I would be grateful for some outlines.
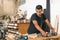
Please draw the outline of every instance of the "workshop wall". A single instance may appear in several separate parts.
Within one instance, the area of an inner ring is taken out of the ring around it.
[[[20,12],[24,13],[24,11],[27,11],[27,19],[30,19],[31,15],[35,12],[35,9],[36,5],[40,5],[39,4],[43,6],[43,9],[46,9],[46,0],[26,0],[25,4],[21,5],[20,5],[18,9],[23,10]]]

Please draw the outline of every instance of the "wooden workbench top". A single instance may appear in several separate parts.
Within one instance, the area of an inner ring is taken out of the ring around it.
[[[44,40],[55,39],[60,40],[60,36],[52,36],[50,37],[42,37],[32,38],[27,39],[29,40]]]
[[[54,39],[59,40],[60,40],[60,36],[53,36],[49,37],[40,37],[32,38],[28,38],[28,40],[47,40],[51,39],[56,40]],[[10,36],[12,37],[7,37],[7,40],[14,40],[14,37]]]

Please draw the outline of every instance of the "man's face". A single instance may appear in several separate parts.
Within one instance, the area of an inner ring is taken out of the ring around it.
[[[42,9],[36,9],[36,13],[39,15],[43,14],[42,13]]]

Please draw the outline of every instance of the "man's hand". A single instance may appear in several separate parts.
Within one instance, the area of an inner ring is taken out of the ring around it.
[[[47,33],[43,31],[41,32],[42,34],[42,36],[46,37]]]
[[[55,29],[53,28],[51,29],[52,33],[55,33]]]
[[[52,30],[51,28],[52,36],[56,36],[57,34],[57,32],[55,32],[54,27]]]

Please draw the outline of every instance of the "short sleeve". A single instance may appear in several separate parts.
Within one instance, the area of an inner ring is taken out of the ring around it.
[[[47,19],[46,15],[43,14],[44,21],[45,20]]]
[[[32,15],[31,20],[37,20],[36,16],[34,15]]]

